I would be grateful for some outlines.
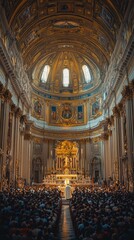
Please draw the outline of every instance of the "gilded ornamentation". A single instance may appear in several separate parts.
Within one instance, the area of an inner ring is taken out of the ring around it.
[[[118,105],[118,108],[121,115],[123,116],[125,112],[125,109],[123,103],[120,102]]]
[[[22,113],[21,109],[19,108],[17,108],[15,114],[16,112],[16,117],[21,117]]]
[[[58,156],[60,156],[65,157],[63,156],[71,157],[76,156],[78,152],[78,145],[77,143],[73,141],[74,142],[68,141],[61,141],[57,143],[56,150],[56,155]]]
[[[32,137],[31,133],[25,133],[24,138],[26,140],[31,140],[32,138]]]
[[[27,123],[27,116],[26,115],[22,115],[20,119],[20,121],[23,125],[23,123]]]
[[[0,97],[3,98],[3,95],[5,91],[5,88],[1,82],[0,83]]]
[[[10,102],[11,100],[12,95],[8,89],[6,89],[4,93],[4,98],[6,102]]]
[[[15,104],[11,104],[11,111],[12,113],[16,111],[17,107],[16,108]]]
[[[100,142],[102,140],[102,136],[100,136],[92,138],[92,142],[95,143]]]
[[[109,136],[108,132],[103,133],[101,135],[101,139],[105,141],[106,139],[107,141]]]
[[[128,99],[132,99],[133,95],[132,92],[132,88],[131,90],[130,86],[125,86],[122,92],[122,95],[124,100]]]
[[[113,115],[118,118],[120,115],[120,113],[118,107],[119,106],[115,106],[113,109]]]

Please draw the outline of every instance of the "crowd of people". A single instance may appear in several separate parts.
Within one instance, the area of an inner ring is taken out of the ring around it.
[[[93,187],[77,187],[73,192],[70,201],[70,210],[73,223],[76,234],[76,240],[130,240],[134,239],[134,193],[126,191],[125,187],[121,188],[97,187],[91,186]],[[4,191],[0,193],[0,239],[9,240],[58,240],[59,218],[60,220],[62,202],[61,193],[57,188],[52,189],[43,187],[41,188],[34,188],[33,186],[27,188],[8,191]]]
[[[0,239],[3,240],[53,240],[57,239],[56,235],[61,208],[61,198],[60,193],[58,189],[47,189],[43,188],[39,189],[28,188],[30,189],[17,190],[2,192],[0,194]]]
[[[77,237],[78,240],[129,240],[134,239],[134,193],[128,192],[123,188],[118,190],[106,188],[98,188],[94,189],[86,188],[77,188],[73,193],[70,202],[70,209],[73,222]]]

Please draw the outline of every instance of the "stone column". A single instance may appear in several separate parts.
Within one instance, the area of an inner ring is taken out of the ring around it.
[[[105,133],[101,134],[101,138],[103,142],[103,159],[104,159],[103,163],[104,163],[102,167],[103,167],[104,171],[103,170],[103,175],[104,179],[107,179],[109,175],[108,166],[108,160],[109,162],[108,155],[108,149],[109,151],[108,146],[108,133],[107,132],[103,132]]]
[[[44,162],[44,173],[43,173],[46,178],[47,172],[48,167],[47,169],[48,162],[47,164],[48,156],[48,140],[44,139],[43,144],[43,158],[42,158]]]
[[[23,155],[24,157],[23,156],[22,172],[23,177],[26,181],[27,184],[30,184],[31,182],[30,170],[31,164],[31,147],[32,143],[31,139],[32,141],[31,131],[31,127],[33,123],[33,122],[29,120],[30,121],[27,121],[25,128],[24,143]]]
[[[14,127],[15,117],[16,106],[12,103],[11,102],[10,111],[10,128],[12,128],[8,130],[10,131],[8,138],[11,138],[7,140],[9,141],[7,142],[11,142],[7,144],[9,144],[9,153],[10,161],[9,165],[10,173],[10,183],[11,187],[13,185],[14,177],[14,171],[13,160],[14,144],[14,129],[15,131]]]
[[[125,86],[122,92],[122,95],[125,103],[126,117],[126,127],[127,143],[127,147],[128,165],[128,187],[130,191],[134,190],[134,80],[127,86]]]
[[[8,133],[9,117],[10,106],[11,96],[12,96],[9,90],[7,90],[9,89],[5,90],[4,95],[4,101],[3,112],[3,116],[2,133],[2,148],[4,153],[3,154],[2,172],[3,182],[3,186],[4,188],[4,184],[6,188],[7,186],[6,181],[7,181],[6,177],[6,173],[7,157],[7,147]]]
[[[2,145],[3,139],[3,126],[4,122],[3,124],[4,118],[4,95],[5,89],[2,83],[0,83],[0,190],[2,190],[2,176],[3,160],[3,153],[4,155],[3,147],[3,143]]]
[[[17,185],[17,180],[19,177],[19,163],[20,159],[19,146],[19,138],[20,134],[19,129],[20,123],[20,119],[22,112],[20,108],[17,108],[15,112],[14,130],[14,139],[13,143],[14,141],[13,145],[14,143],[13,159],[13,166],[14,172],[13,176],[14,176],[15,187],[17,186],[16,183]]]
[[[116,181],[120,181],[121,183],[122,177],[120,173],[121,157],[121,146],[120,142],[121,136],[121,131],[120,118],[120,114],[118,106],[116,106],[113,108],[114,122],[114,140],[113,138],[114,144],[114,169],[115,179]]]
[[[22,170],[23,168],[22,169],[23,164],[24,154],[23,150],[24,148],[24,134],[25,126],[27,122],[27,118],[26,115],[22,115],[20,118],[20,135],[19,140],[20,138],[19,145],[19,152],[20,156],[19,161],[19,174],[20,178],[23,178]],[[30,170],[31,168],[33,166],[30,166]]]

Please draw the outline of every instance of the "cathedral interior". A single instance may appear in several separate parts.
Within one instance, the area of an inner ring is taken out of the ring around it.
[[[0,0],[0,240],[11,240],[134,240],[134,235],[134,0]]]
[[[63,186],[68,183],[73,186],[78,185],[95,184],[100,179],[106,180],[110,179],[126,186],[128,190],[133,191],[134,187],[134,4],[133,0],[57,0],[0,0],[0,7],[0,190],[5,189],[10,186],[40,184]]]

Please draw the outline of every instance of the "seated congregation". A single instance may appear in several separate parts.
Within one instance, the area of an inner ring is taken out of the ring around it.
[[[116,189],[103,187],[105,188],[99,187],[96,188],[92,187],[77,187],[73,192],[70,200],[69,201],[69,205],[73,224],[76,235],[76,240],[129,240],[134,239],[134,193],[127,191],[124,187]],[[61,216],[62,202],[61,192],[55,188],[48,188],[44,187],[39,188],[29,187],[22,190],[19,189],[10,191],[4,191],[0,193],[0,239],[9,240],[60,240],[58,235]]]

